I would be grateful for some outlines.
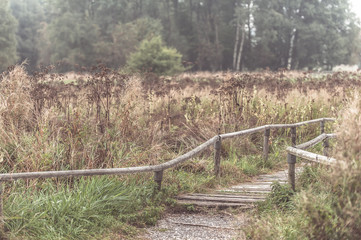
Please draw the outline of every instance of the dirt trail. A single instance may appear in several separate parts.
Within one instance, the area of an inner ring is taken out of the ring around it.
[[[271,185],[275,180],[283,184],[287,184],[287,169],[270,174],[259,175],[250,182],[239,184],[226,189],[218,190],[208,194],[191,194],[183,195],[178,197],[178,204],[189,206],[201,206],[202,211],[195,212],[175,213],[166,214],[163,219],[159,220],[156,226],[148,228],[142,239],[157,240],[166,240],[170,239],[177,240],[220,240],[237,239],[241,240],[246,239],[242,228],[247,225],[249,211],[245,211],[255,206],[255,202],[264,200],[267,195],[271,190]],[[217,210],[219,206],[226,206],[230,204],[239,204],[238,209],[234,210],[231,208],[223,210]],[[296,168],[296,172],[301,172],[302,168]],[[217,208],[207,208],[207,207],[217,206]],[[248,201],[251,199],[255,201],[252,202]]]
[[[168,240],[172,239],[177,240],[204,240],[202,239],[212,240],[245,239],[245,236],[241,228],[247,224],[245,215],[246,213],[231,214],[226,211],[210,211],[212,212],[192,213],[182,213],[168,214],[153,227],[147,229],[147,232],[143,239],[156,240]]]

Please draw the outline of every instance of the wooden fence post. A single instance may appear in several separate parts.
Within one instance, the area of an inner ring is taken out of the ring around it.
[[[220,175],[220,171],[221,153],[221,145],[222,141],[221,136],[218,136],[216,142],[214,144],[214,173],[216,177],[219,177]]]
[[[295,192],[295,169],[296,157],[289,153],[288,152],[287,159],[289,167],[288,174],[288,180],[290,185],[293,191],[294,190]]]
[[[154,174],[154,180],[158,185],[158,190],[161,190],[161,185],[163,177],[163,170],[159,170],[161,171],[155,171]]]
[[[288,177],[289,183],[293,191],[294,190],[295,192],[295,172],[296,156],[292,155],[293,154],[288,154],[287,156],[287,160],[289,167],[288,173]],[[292,146],[295,147],[296,145],[296,141],[297,137],[296,132],[296,127],[292,127],[291,130],[291,134]]]
[[[263,151],[263,155],[264,161],[267,161],[268,160],[269,148],[269,142],[270,130],[268,127],[266,130],[265,128],[264,135]]]
[[[291,127],[291,132],[292,146],[296,146],[296,127]]]
[[[320,128],[321,134],[325,133],[325,121],[324,120],[320,122]]]
[[[323,142],[323,154],[324,156],[328,156],[329,150],[329,140],[326,138]],[[325,133],[325,122],[324,120],[320,123],[321,133],[321,134]]]
[[[2,181],[0,181],[0,232],[1,230],[0,235],[4,233],[4,222],[3,209],[3,205],[4,189],[4,185]]]

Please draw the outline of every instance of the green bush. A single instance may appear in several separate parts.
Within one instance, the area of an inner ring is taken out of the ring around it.
[[[137,51],[129,56],[128,64],[131,69],[136,70],[143,72],[152,72],[158,75],[170,75],[181,72],[185,70],[181,62],[182,54],[178,53],[176,49],[166,47],[163,42],[160,36],[151,38],[150,40],[143,40],[140,45]]]

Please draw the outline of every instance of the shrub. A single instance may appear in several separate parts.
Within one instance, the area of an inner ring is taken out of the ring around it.
[[[185,70],[181,63],[182,54],[178,53],[176,49],[166,47],[163,42],[160,36],[151,38],[150,40],[143,40],[140,45],[137,51],[131,55],[128,61],[129,68],[143,72],[152,72],[159,75],[170,75],[181,72]]]

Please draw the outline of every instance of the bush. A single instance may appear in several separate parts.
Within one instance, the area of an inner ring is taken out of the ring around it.
[[[140,45],[137,51],[129,57],[128,64],[131,69],[136,70],[143,72],[152,72],[158,75],[170,75],[181,72],[185,70],[181,63],[182,54],[178,53],[176,49],[166,47],[163,42],[160,36],[151,38],[150,40],[143,40]]]

